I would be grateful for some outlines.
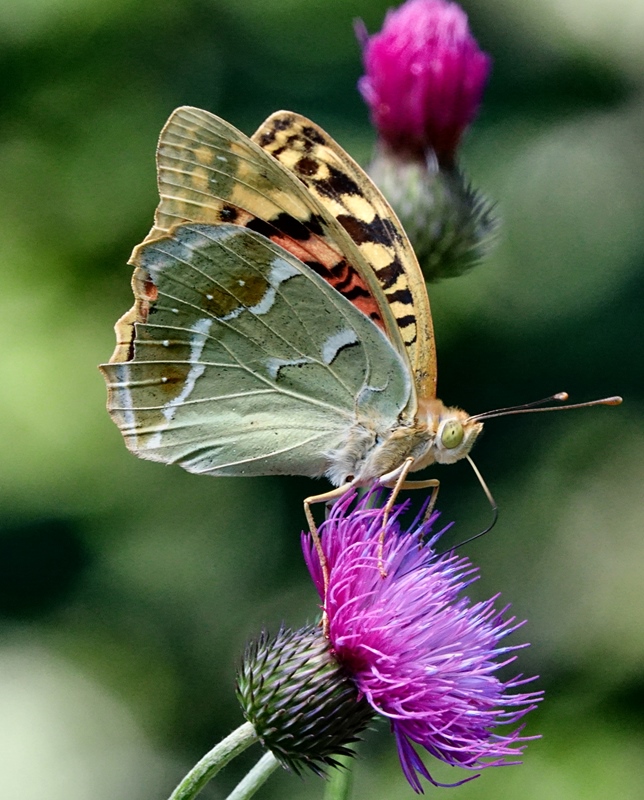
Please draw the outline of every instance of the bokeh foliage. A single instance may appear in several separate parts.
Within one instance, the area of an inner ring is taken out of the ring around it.
[[[265,625],[298,624],[316,615],[316,600],[300,556],[301,498],[321,487],[303,479],[211,480],[129,456],[104,409],[104,387],[95,366],[112,352],[112,323],[130,304],[128,253],[149,229],[156,198],[153,153],[159,129],[174,106],[191,103],[220,114],[249,133],[273,110],[290,107],[314,118],[365,164],[374,138],[354,85],[361,69],[351,21],[360,15],[371,31],[380,26],[387,4],[370,0],[5,0],[0,11],[0,207],[1,307],[0,474],[0,707],[1,797],[150,800],[166,796],[184,770],[242,719],[233,694],[234,667],[248,637]],[[527,730],[545,737],[529,747],[524,767],[492,771],[457,791],[460,798],[592,799],[641,797],[644,678],[642,487],[644,479],[642,400],[644,253],[644,11],[640,0],[471,0],[466,4],[476,36],[496,62],[481,117],[467,139],[462,158],[475,184],[497,199],[504,222],[502,241],[488,261],[467,276],[432,287],[442,398],[474,412],[568,390],[575,400],[621,392],[623,407],[492,421],[474,454],[502,509],[496,531],[468,549],[484,574],[474,593],[500,592],[529,623],[523,633],[534,645],[519,655],[524,672],[538,672],[548,696]],[[356,775],[355,800],[408,796],[385,725],[369,735]],[[488,521],[485,501],[466,465],[440,469],[443,518],[458,520],[452,536],[465,539]],[[322,785],[283,774],[273,777],[262,797],[320,797]],[[232,787],[248,761],[223,773],[222,787]],[[457,780],[451,770],[435,768],[438,780]],[[210,787],[203,798],[224,796]]]

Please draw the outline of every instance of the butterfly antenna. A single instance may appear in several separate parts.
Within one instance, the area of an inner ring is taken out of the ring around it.
[[[492,509],[493,515],[491,523],[482,531],[462,541],[458,544],[439,554],[439,556],[447,552],[451,552],[485,535],[491,531],[495,525],[498,519],[498,507],[489,489],[480,472],[469,455],[466,458],[470,464],[484,491]]]
[[[470,417],[468,421],[482,421],[501,416],[550,411],[567,410],[602,405],[607,405],[612,406],[621,404],[622,400],[621,396],[613,396],[596,400],[579,403],[564,405],[541,407],[544,403],[555,401],[560,402],[565,402],[569,396],[566,392],[561,392],[549,397],[536,401],[515,406],[493,410],[479,414]]]

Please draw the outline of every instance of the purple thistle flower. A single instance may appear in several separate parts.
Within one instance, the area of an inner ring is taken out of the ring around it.
[[[498,726],[517,723],[541,698],[543,692],[511,693],[513,689],[535,679],[518,676],[505,682],[494,674],[517,657],[509,654],[527,645],[500,646],[500,642],[523,624],[504,616],[509,606],[497,611],[494,606],[498,596],[475,604],[460,593],[478,578],[470,561],[451,552],[437,555],[433,547],[441,533],[426,541],[433,520],[401,532],[397,518],[405,506],[399,506],[387,522],[383,560],[386,577],[381,574],[378,551],[384,509],[368,507],[372,494],[358,501],[353,511],[349,509],[354,494],[337,502],[320,532],[329,572],[329,584],[325,595],[321,565],[310,535],[302,536],[305,559],[328,616],[328,636],[334,656],[354,680],[360,692],[376,712],[390,720],[404,774],[414,790],[422,794],[421,775],[438,787],[413,747],[414,742],[445,763],[471,770],[519,763],[505,758],[520,755],[530,737],[521,736],[522,726],[507,733],[495,732]]]
[[[481,50],[469,31],[467,15],[457,4],[440,0],[408,0],[399,8],[388,12],[381,32],[369,37],[363,24],[359,23],[357,33],[363,48],[363,57],[366,74],[359,80],[359,89],[371,112],[372,121],[380,136],[393,152],[424,162],[428,150],[433,150],[439,163],[448,167],[452,165],[463,132],[476,116],[491,66],[491,58]]]

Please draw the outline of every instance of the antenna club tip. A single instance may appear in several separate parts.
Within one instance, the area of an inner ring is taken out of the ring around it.
[[[614,406],[619,405],[623,402],[623,398],[620,396],[615,396],[608,398],[603,402],[607,405],[609,405]]]
[[[552,399],[563,402],[568,400],[569,396],[567,392],[561,392],[554,395]]]

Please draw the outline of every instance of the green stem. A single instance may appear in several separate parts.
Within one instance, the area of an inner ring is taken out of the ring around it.
[[[268,750],[225,800],[246,800],[254,795],[254,794],[280,764],[272,753]]]
[[[340,768],[330,770],[326,783],[324,796],[324,800],[348,800],[352,789],[352,773],[351,769],[353,758],[346,756],[336,758],[341,764]]]
[[[232,759],[259,739],[251,723],[246,722],[230,734],[203,757],[188,773],[179,784],[171,795],[169,800],[193,800],[205,785]]]

